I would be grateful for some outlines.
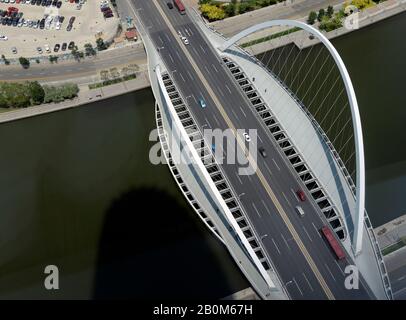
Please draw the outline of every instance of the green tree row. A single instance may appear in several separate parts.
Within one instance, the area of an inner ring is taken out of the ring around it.
[[[13,83],[4,82],[0,83],[0,108],[25,108],[31,106],[52,102],[60,102],[66,99],[71,99],[77,96],[79,89],[76,84],[66,84],[59,86],[42,86],[36,81],[33,82]]]

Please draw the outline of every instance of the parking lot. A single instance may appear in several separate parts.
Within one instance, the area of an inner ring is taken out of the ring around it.
[[[81,1],[83,4],[78,9],[78,4],[73,1],[73,4],[68,0],[62,0],[59,8],[56,6],[33,5],[23,1],[19,3],[10,3],[0,2],[0,10],[8,11],[10,7],[14,7],[18,9],[19,14],[23,13],[19,24],[13,26],[13,23],[5,24],[0,23],[0,55],[4,54],[8,58],[17,58],[21,56],[27,57],[37,57],[42,55],[59,54],[69,52],[67,48],[65,52],[61,50],[54,52],[55,45],[59,44],[61,48],[63,43],[69,44],[72,40],[82,50],[85,43],[91,43],[95,45],[96,39],[100,37],[107,41],[112,39],[116,34],[119,21],[115,12],[113,17],[105,18],[100,9],[100,5],[101,1],[95,0]],[[67,30],[70,21],[73,16],[75,18],[70,31]],[[45,51],[49,46],[50,52]],[[24,18],[25,24],[20,22]],[[42,20],[42,27],[38,22]]]

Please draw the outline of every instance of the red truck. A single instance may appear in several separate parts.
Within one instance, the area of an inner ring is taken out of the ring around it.
[[[320,230],[328,242],[330,246],[339,260],[341,260],[345,258],[345,254],[341,246],[337,240],[334,236],[332,232],[329,227],[325,226]]]
[[[182,13],[182,15],[186,13],[185,10],[185,8],[182,2],[180,1],[182,0],[173,0],[174,4],[177,8],[180,13],[181,15]]]

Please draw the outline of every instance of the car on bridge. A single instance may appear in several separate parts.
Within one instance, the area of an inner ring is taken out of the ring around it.
[[[189,45],[189,40],[184,36],[181,37],[181,38],[185,45]]]
[[[304,192],[302,192],[304,191],[300,189],[296,191],[296,193],[297,195],[301,202],[302,200],[302,202],[306,201],[306,197]]]
[[[207,106],[205,101],[203,100],[205,99],[199,99],[199,103],[201,107],[202,108],[206,108],[206,106]]]
[[[263,158],[266,158],[267,156],[267,152],[266,154],[265,148],[261,147],[257,150],[259,150],[259,152]]]
[[[251,141],[251,139],[249,135],[247,134],[249,133],[244,132],[243,135],[246,141],[249,142]]]

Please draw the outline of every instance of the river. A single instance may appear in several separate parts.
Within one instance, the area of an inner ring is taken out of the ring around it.
[[[154,142],[148,142],[149,133],[155,127],[153,95],[149,89],[78,108],[0,125],[1,168],[0,281],[0,298],[79,298],[219,298],[244,288],[249,285],[223,246],[211,235],[185,201],[165,165],[154,166],[149,162],[148,153]],[[406,62],[403,58],[406,47],[401,30],[406,30],[406,13],[333,41],[350,71],[358,98],[363,123],[367,168],[367,208],[373,224],[377,226],[405,213],[406,165],[405,135],[402,129],[406,116],[404,88],[401,70],[406,70]],[[44,268],[48,265],[57,265],[60,276],[59,290],[49,291],[44,288]]]

